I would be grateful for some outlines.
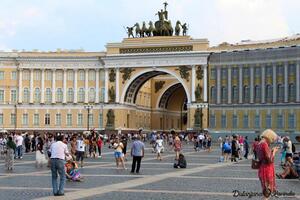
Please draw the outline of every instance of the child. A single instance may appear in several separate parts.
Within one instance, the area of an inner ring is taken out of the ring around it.
[[[76,162],[71,159],[67,160],[67,161],[65,165],[66,177],[68,180],[77,181],[81,181],[81,179],[82,179],[80,174],[78,170],[78,166],[77,166]]]

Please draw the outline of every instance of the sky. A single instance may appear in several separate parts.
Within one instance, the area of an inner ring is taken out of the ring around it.
[[[72,50],[77,49],[83,49],[86,51],[105,51],[105,45],[110,42],[121,42],[123,38],[127,37],[124,27],[131,26],[137,22],[141,23],[144,21],[156,21],[158,17],[154,15],[158,10],[162,9],[164,0],[0,0],[0,50],[7,51],[16,50],[31,50],[38,49],[44,51],[54,51],[59,48]],[[207,38],[212,46],[225,42],[236,43],[242,40],[260,40],[280,38],[300,33],[299,12],[300,4],[300,0],[167,0],[168,4],[169,18],[172,22],[174,27],[176,21],[186,22],[189,26],[188,34],[193,38]]]

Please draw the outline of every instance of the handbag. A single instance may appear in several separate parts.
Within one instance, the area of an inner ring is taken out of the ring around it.
[[[251,168],[254,169],[259,169],[260,167],[260,163],[261,165],[260,161],[259,161],[252,159],[252,161]]]

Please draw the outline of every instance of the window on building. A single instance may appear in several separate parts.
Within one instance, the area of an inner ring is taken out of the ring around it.
[[[99,100],[100,102],[104,102],[105,92],[105,88],[102,87],[100,90],[100,95]]]
[[[271,114],[267,114],[266,117],[266,128],[271,128],[272,124],[272,119]]]
[[[73,81],[74,79],[74,72],[72,70],[68,70],[67,73],[67,80],[69,81]]]
[[[243,68],[243,75],[245,79],[249,78],[250,76],[250,69],[248,68]]]
[[[67,116],[67,126],[72,126],[72,114],[68,113]]]
[[[46,103],[51,103],[52,99],[52,92],[50,88],[46,88]]]
[[[57,88],[56,95],[56,102],[61,103],[63,99],[63,93],[62,88]]]
[[[79,113],[77,117],[77,125],[79,126],[83,126],[83,114],[81,113]]]
[[[223,86],[221,89],[221,97],[222,103],[227,103],[228,94],[227,89],[227,88]]]
[[[68,88],[68,92],[67,101],[68,102],[70,103],[74,101],[74,93],[73,88]]]
[[[221,117],[221,128],[226,128],[227,127],[226,114],[222,114]]]
[[[33,124],[36,126],[40,125],[39,124],[39,114],[35,113],[37,114],[34,114]]]
[[[3,114],[1,112],[0,117],[0,125],[3,125]]]
[[[61,114],[59,113],[58,112],[55,116],[55,125],[57,126],[61,126],[62,122]]]
[[[27,126],[28,126],[28,114],[23,114],[22,119],[22,125]]]
[[[2,89],[0,89],[0,103],[4,103],[4,90]]]
[[[79,70],[79,79],[80,81],[84,81],[85,79],[85,71],[83,70]]]
[[[22,79],[25,80],[30,80],[30,74],[29,70],[23,70],[22,75]]]
[[[211,114],[210,117],[210,127],[212,128],[216,128],[216,116],[213,114]],[[162,119],[162,118],[161,117],[161,119]]]
[[[11,74],[11,79],[13,80],[17,80],[17,71],[12,71]]]
[[[250,90],[249,86],[244,86],[243,89],[243,98],[245,103],[249,103],[250,101]]]
[[[277,117],[277,127],[278,129],[282,129],[284,125],[282,124],[284,124],[283,119],[283,115],[282,114],[278,114]]]
[[[232,78],[237,79],[238,77],[238,69],[239,68],[235,67],[233,68],[232,69]]]
[[[243,128],[249,128],[249,118],[248,114],[245,114],[243,117]]]
[[[46,113],[48,114],[45,114],[45,125],[50,125],[50,114]]]
[[[29,88],[28,90],[28,88],[24,88],[23,91],[23,101],[24,103],[28,103],[30,98]]]
[[[12,91],[11,89],[11,96],[10,100],[13,104],[14,103],[17,101],[17,92],[14,88]]]
[[[296,91],[295,84],[291,83],[290,83],[288,87],[288,98],[289,102],[295,102],[296,98]]]
[[[267,66],[266,69],[266,76],[268,77],[272,77],[273,73],[273,71],[272,66]]]
[[[255,115],[254,125],[256,129],[260,128],[260,115],[258,114]]]
[[[277,68],[277,75],[282,76],[284,75],[284,67],[282,65],[278,65]]]
[[[238,119],[236,114],[235,113],[232,117],[232,128],[235,129],[237,128],[238,124]]]
[[[85,94],[84,88],[79,88],[78,97],[78,102],[84,102]]]
[[[226,81],[227,77],[227,70],[228,69],[224,68],[222,69],[221,70],[221,77],[224,81],[224,78]]]
[[[103,114],[101,113],[99,113],[99,128],[103,128]],[[129,128],[129,126],[126,127]],[[128,115],[127,114],[127,116],[128,116]],[[128,122],[128,121],[127,120],[127,122]]]
[[[89,81],[95,81],[96,74],[95,70],[89,70],[89,75],[88,73],[89,79],[88,77]]]
[[[45,73],[45,80],[50,81],[52,80],[52,73],[54,73],[50,70],[46,70]]]
[[[0,80],[4,80],[4,71],[0,71]]]
[[[89,116],[89,124],[90,128],[93,127],[94,123],[94,119],[93,114],[89,114],[88,118]]]
[[[89,91],[89,102],[95,102],[95,89],[94,88],[90,88]]]
[[[99,76],[99,78],[100,82],[104,82],[105,80],[105,75],[104,70],[100,70],[99,73],[100,78]]]
[[[216,79],[216,69],[211,69],[211,74],[210,78],[213,80]]]
[[[217,94],[216,87],[214,86],[212,87],[211,88],[211,101],[212,103],[216,103],[217,98]]]
[[[266,99],[268,103],[272,103],[273,97],[273,89],[272,85],[267,85],[266,88]]]
[[[259,85],[256,85],[254,89],[254,99],[256,103],[259,103],[261,100],[261,89]]]
[[[34,73],[34,80],[38,80],[37,81],[41,80],[41,71],[39,70],[35,70]]]
[[[291,129],[295,129],[296,128],[295,125],[295,114],[294,113],[290,113],[288,116],[288,128]]]
[[[261,77],[261,68],[259,67],[255,67],[255,77],[257,78]]]
[[[40,103],[41,99],[41,93],[39,88],[35,88],[34,97],[34,102],[36,103]]]
[[[11,118],[10,119],[11,125],[14,125],[15,127],[16,123],[16,114],[11,114]]]
[[[279,102],[283,102],[284,100],[284,86],[282,84],[278,84],[277,87],[277,101]]]
[[[232,86],[232,102],[234,103],[238,103],[238,90],[237,86]]]
[[[292,76],[296,74],[296,65],[294,64],[289,64],[288,67],[288,72],[289,76]]]
[[[63,80],[63,71],[61,70],[56,70],[55,74],[56,80]]]

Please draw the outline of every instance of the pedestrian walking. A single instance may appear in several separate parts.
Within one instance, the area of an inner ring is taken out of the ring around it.
[[[126,170],[124,159],[123,149],[124,147],[122,141],[121,143],[119,137],[116,137],[115,141],[113,145],[114,150],[114,154],[116,162],[116,165],[118,169],[120,164],[121,164],[124,170],[125,168]]]
[[[70,155],[69,154],[68,149],[66,144],[61,141],[65,140],[63,135],[59,135],[58,137],[57,135],[57,141],[51,145],[50,150],[51,148],[51,166],[52,178],[52,182],[53,192],[54,196],[62,196],[64,195],[64,191],[65,177],[66,177],[65,172],[65,157]],[[60,182],[58,187],[57,178],[58,180],[58,173],[60,177]]]
[[[157,155],[157,160],[161,160],[160,161],[162,160],[161,154],[164,148],[163,145],[163,141],[160,136],[158,136],[155,144],[155,147]]]
[[[248,137],[246,136],[244,140],[244,145],[243,145],[245,153],[244,156],[245,159],[248,159],[249,149]]]
[[[16,137],[16,146],[15,157],[21,159],[22,159],[23,153],[23,140],[24,140],[21,134],[22,133],[18,133],[18,135]]]
[[[101,151],[103,143],[102,138],[101,140],[101,136],[99,136],[97,141],[98,153],[98,158],[101,158],[102,151]]]
[[[133,172],[139,173],[140,171],[141,161],[144,156],[144,150],[145,146],[141,139],[140,135],[138,135],[135,139],[135,140],[132,145],[131,150],[131,156],[133,157],[132,164],[131,173],[135,173]]]
[[[182,144],[179,137],[176,135],[174,141],[174,143],[173,147],[174,145],[175,156],[175,160],[178,160],[179,159],[179,155],[181,151],[182,147]]]
[[[10,137],[9,135],[8,140],[6,144],[6,148],[5,153],[6,154],[5,159],[5,166],[7,169],[8,170],[13,170],[14,162],[14,152],[16,148],[16,145],[11,136]]]
[[[80,135],[77,140],[76,143],[76,161],[78,162],[80,159],[81,163],[81,169],[83,166],[83,162],[85,153],[86,145],[85,141],[84,140],[83,135]]]

